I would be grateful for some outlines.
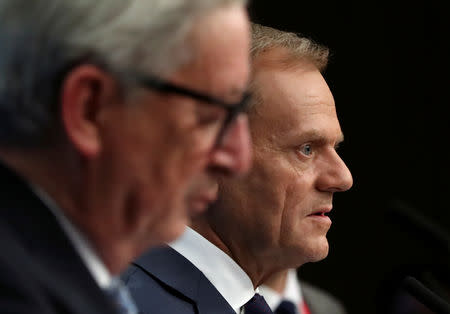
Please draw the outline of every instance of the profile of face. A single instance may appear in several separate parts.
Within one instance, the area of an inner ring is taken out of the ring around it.
[[[107,221],[96,228],[115,229],[118,235],[131,231],[141,241],[142,249],[173,240],[183,232],[191,214],[203,211],[217,196],[210,183],[210,176],[217,171],[230,174],[240,174],[248,170],[250,163],[250,140],[247,118],[241,115],[228,127],[221,141],[217,144],[217,137],[226,117],[225,109],[185,95],[140,88],[125,99],[113,96],[96,119],[98,136],[94,139],[100,143],[93,159],[94,179],[101,183],[90,189],[93,199],[101,199],[97,207],[109,212]],[[239,103],[247,87],[249,74],[249,22],[244,8],[238,4],[217,9],[196,22],[189,36],[193,54],[192,60],[164,80],[181,87],[219,99],[225,103]],[[111,85],[112,90],[118,88]]]
[[[135,183],[135,200],[141,203],[137,206],[148,212],[147,217],[153,221],[146,229],[156,243],[172,241],[182,233],[189,222],[189,217],[206,209],[208,204],[216,199],[216,192],[210,184],[211,169],[220,169],[229,174],[239,174],[249,169],[250,159],[250,138],[246,117],[241,116],[229,127],[220,144],[216,145],[217,138],[226,117],[226,111],[222,108],[180,95],[171,95],[159,93],[145,93],[131,118],[127,122],[127,126],[122,116],[121,123],[126,131],[131,132],[130,137],[121,137],[118,149],[124,149],[128,166],[127,173]],[[247,87],[249,72],[249,35],[247,17],[243,8],[238,6],[217,10],[197,23],[191,37],[195,55],[194,61],[188,64],[169,78],[170,82],[214,97],[228,103],[235,103],[241,100]]]
[[[325,258],[328,253],[328,244],[326,236],[332,222],[326,214],[331,210],[334,192],[347,191],[352,185],[352,176],[335,149],[344,138],[336,114],[334,99],[322,75],[314,65],[306,61],[299,61],[296,65],[289,68],[275,64],[265,65],[266,60],[280,60],[283,56],[281,50],[273,50],[259,56],[254,65],[255,73],[253,82],[259,100],[248,116],[253,143],[253,166],[248,175],[239,179],[221,178],[219,182],[219,209],[209,213],[215,228],[229,244],[233,242],[229,237],[242,236],[239,240],[233,240],[245,245],[245,250],[267,258],[283,256],[282,262],[292,263],[291,267]],[[224,226],[236,226],[237,230],[224,230]]]

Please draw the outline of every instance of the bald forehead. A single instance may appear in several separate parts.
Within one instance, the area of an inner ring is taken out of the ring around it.
[[[298,72],[296,73],[311,71],[318,72],[320,73],[319,69],[307,58],[300,58],[297,56],[292,56],[288,50],[284,48],[273,48],[257,55],[251,62],[251,75],[250,88],[252,95],[252,101],[248,108],[248,114],[251,115],[254,113],[254,109],[263,102],[261,91],[271,87],[265,80],[261,80],[261,76],[267,75],[271,76],[272,73],[287,72]]]
[[[256,96],[254,102],[249,111],[249,120],[254,142],[273,139],[280,143],[289,137],[299,142],[304,138],[309,138],[319,142],[342,142],[343,136],[337,118],[334,99],[325,80],[320,72],[311,62],[301,61],[291,68],[287,68],[272,65],[259,67],[253,74],[252,89]]]

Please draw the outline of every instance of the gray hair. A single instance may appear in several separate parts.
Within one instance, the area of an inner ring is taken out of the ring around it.
[[[286,53],[277,62],[278,65],[290,68],[300,61],[305,60],[312,63],[319,71],[323,72],[328,64],[329,52],[328,48],[315,42],[312,40],[299,34],[279,30],[258,24],[252,22],[251,29],[252,34],[251,51],[251,57],[254,65],[257,58],[266,52],[275,49],[283,49]],[[250,113],[254,107],[261,101],[258,86],[253,82],[249,85],[253,95],[252,100],[246,110]],[[255,68],[252,73],[255,74]]]
[[[68,1],[56,0],[1,0],[0,8],[0,146],[29,146],[42,144],[45,137],[54,132],[59,123],[57,118],[59,93],[64,76],[70,68],[84,61],[97,60],[114,71],[145,71],[160,75],[168,75],[190,60],[195,54],[187,39],[197,17],[207,12],[223,6],[234,4],[245,4],[245,0],[75,0]]]
[[[320,71],[324,71],[328,63],[329,49],[326,47],[317,43],[310,39],[299,34],[279,30],[254,23],[252,25],[252,39],[251,54],[253,61],[262,53],[269,50],[279,48],[286,50],[290,59],[297,60],[305,59],[314,64]]]

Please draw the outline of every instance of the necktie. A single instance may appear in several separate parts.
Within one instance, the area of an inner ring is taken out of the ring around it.
[[[299,314],[296,305],[292,302],[287,300],[283,300],[276,309],[275,312],[275,314]]]
[[[118,279],[114,278],[112,282],[111,286],[105,289],[106,294],[112,299],[117,308],[118,314],[137,314],[138,312],[137,308],[134,302],[131,297],[127,287]]]
[[[245,313],[246,314],[273,314],[273,313],[268,305],[262,296],[257,293],[244,305]]]

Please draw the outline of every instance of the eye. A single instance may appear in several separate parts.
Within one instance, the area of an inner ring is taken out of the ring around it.
[[[197,112],[197,121],[198,125],[203,126],[212,126],[221,124],[225,117],[225,115],[224,111],[219,108],[215,110],[208,109],[200,112]]]
[[[302,145],[299,149],[299,151],[304,155],[309,157],[310,156],[313,154],[313,149],[311,144],[306,144]]]
[[[214,114],[210,114],[208,115],[204,115],[198,116],[197,121],[197,123],[201,126],[210,126],[215,124],[219,124],[223,119],[220,115]]]

